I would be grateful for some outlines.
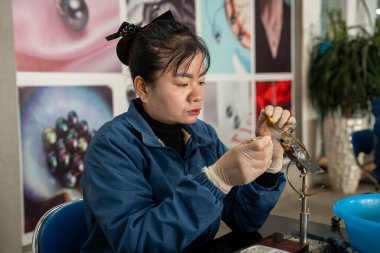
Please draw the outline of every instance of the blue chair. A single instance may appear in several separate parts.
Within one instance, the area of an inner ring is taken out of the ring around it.
[[[369,155],[375,151],[376,143],[376,137],[372,129],[364,129],[362,130],[355,131],[351,134],[350,139],[351,145],[354,157],[357,165],[367,177],[371,181],[372,181],[375,186],[376,191],[379,191],[380,189],[379,183],[377,181],[369,172],[365,170],[365,166],[371,163],[374,163],[374,159],[364,159],[363,163],[359,158],[360,154],[363,153]]]
[[[88,237],[88,230],[86,224],[84,213],[83,200],[79,199],[73,201],[64,203],[50,209],[41,217],[34,230],[32,241],[32,253],[71,253],[80,252],[80,249]]]

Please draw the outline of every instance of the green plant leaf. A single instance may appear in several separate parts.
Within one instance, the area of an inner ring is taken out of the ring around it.
[[[308,87],[309,95],[312,105],[323,119],[327,116],[338,115],[336,116],[350,117],[370,112],[369,108],[374,100],[380,96],[380,24],[376,21],[374,32],[370,33],[363,27],[359,25],[348,27],[343,19],[340,11],[331,11],[328,16],[330,20],[329,33],[324,37],[320,37],[316,38],[310,52],[310,58],[308,74]],[[356,30],[356,36],[349,36],[349,30]]]

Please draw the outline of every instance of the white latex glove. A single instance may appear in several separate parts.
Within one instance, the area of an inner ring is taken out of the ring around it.
[[[210,167],[206,168],[204,172],[211,182],[212,182],[221,190],[226,193],[228,193],[232,186],[247,184],[253,181],[258,177],[265,172],[271,163],[271,159],[273,154],[273,145],[270,137],[267,136],[263,137],[257,137],[252,139],[246,140],[227,151],[215,164]]]
[[[272,163],[269,168],[266,172],[273,173],[279,172],[282,168],[282,164],[284,151],[278,140],[280,137],[281,131],[287,130],[296,123],[296,119],[290,115],[290,111],[282,108],[278,106],[274,107],[271,104],[262,109],[257,123],[256,136],[270,136],[272,140],[273,144],[273,152]],[[267,116],[271,116],[276,127],[268,122]]]

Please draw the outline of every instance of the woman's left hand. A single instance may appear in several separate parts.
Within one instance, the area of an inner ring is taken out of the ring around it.
[[[279,136],[280,138],[281,131],[285,131],[296,124],[296,119],[290,115],[290,110],[284,110],[282,107],[278,106],[273,107],[272,105],[269,105],[262,109],[257,123],[257,127],[255,132],[257,136],[271,136],[273,144],[273,152],[272,163],[270,168],[266,171],[272,173],[276,173],[281,170],[284,151],[282,147],[278,141]],[[272,117],[274,126],[268,121],[268,117]]]
[[[278,106],[273,107],[272,105],[268,105],[263,109],[262,109],[257,123],[256,136],[271,136],[278,135],[278,129],[283,131],[287,130],[296,123],[296,119],[290,115],[290,110],[284,110],[282,107]],[[268,116],[273,118],[273,122],[277,128],[273,127],[268,121],[267,118]]]

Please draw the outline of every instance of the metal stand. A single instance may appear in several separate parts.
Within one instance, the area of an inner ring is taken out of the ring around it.
[[[261,240],[256,244],[267,246],[275,249],[279,249],[284,250],[288,252],[295,253],[302,253],[306,252],[310,253],[333,252],[336,251],[329,251],[330,247],[329,243],[327,241],[323,241],[318,238],[314,239],[312,234],[310,234],[308,239],[308,222],[310,214],[307,205],[307,197],[314,195],[321,191],[324,187],[323,185],[319,190],[314,193],[310,194],[308,192],[308,176],[316,173],[320,173],[320,171],[312,167],[309,167],[309,170],[299,162],[291,161],[288,165],[286,169],[286,178],[293,190],[299,194],[299,199],[301,202],[300,223],[299,226],[300,231],[299,236],[295,234],[291,234],[275,233]],[[289,167],[293,162],[297,167],[300,172],[300,176],[302,180],[301,190],[300,191],[295,188],[289,179]],[[311,165],[311,163],[303,163],[307,165]]]
[[[303,244],[307,244],[308,242],[308,221],[310,214],[309,210],[307,206],[307,197],[314,195],[320,192],[324,187],[324,185],[322,185],[320,189],[317,191],[311,194],[308,193],[308,185],[307,178],[308,174],[306,168],[301,164],[297,162],[294,162],[297,167],[301,173],[300,178],[301,176],[302,180],[301,191],[299,191],[294,187],[289,179],[289,174],[288,172],[290,165],[292,162],[290,162],[287,167],[286,176],[290,186],[292,187],[292,189],[298,193],[300,197],[299,199],[301,202],[300,223],[300,235],[299,242]]]

